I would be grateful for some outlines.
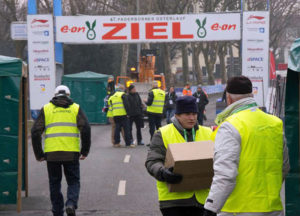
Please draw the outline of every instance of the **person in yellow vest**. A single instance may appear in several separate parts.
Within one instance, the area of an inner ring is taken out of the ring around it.
[[[172,184],[180,183],[182,179],[182,175],[172,172],[173,169],[164,167],[166,152],[169,145],[176,143],[182,143],[186,142],[210,140],[212,132],[210,128],[198,125],[197,120],[197,113],[198,111],[195,97],[189,96],[178,97],[176,101],[176,111],[175,116],[170,120],[173,122],[162,127],[157,131],[155,133],[151,142],[145,165],[150,175],[152,175],[157,181],[158,198],[162,215],[167,216],[193,216],[197,215],[202,216],[203,208],[204,203],[209,191],[208,189],[184,192],[169,192],[168,190],[167,183]]]
[[[121,129],[125,129],[124,130],[125,143],[126,147],[135,147],[135,145],[131,144],[130,135],[129,124],[129,120],[127,114],[129,109],[128,100],[126,95],[124,92],[124,86],[120,84],[117,87],[116,92],[110,97],[108,101],[109,107],[109,114],[113,116],[113,119],[115,124],[114,143],[114,147],[121,147],[120,142],[120,135]]]
[[[218,127],[214,132],[212,137],[215,142],[214,165],[214,175],[209,195],[205,204],[205,216],[214,215],[217,213],[221,216],[284,216],[280,195],[280,192],[283,181],[289,170],[289,163],[287,146],[284,141],[283,130],[283,124],[281,120],[275,116],[265,113],[259,109],[257,104],[252,95],[252,83],[246,76],[237,76],[228,80],[226,90],[227,108],[217,116],[216,121]]]
[[[147,106],[147,112],[149,124],[149,130],[152,140],[152,137],[155,131],[161,127],[161,123],[163,115],[163,111],[165,103],[165,91],[164,91],[159,88],[158,89],[158,84],[155,80],[152,85],[152,89],[149,92],[147,101],[145,102]]]
[[[36,159],[41,162],[46,160],[50,187],[50,197],[52,205],[52,211],[54,216],[63,216],[64,204],[63,196],[61,192],[62,168],[64,169],[64,172],[68,186],[66,205],[66,212],[68,216],[75,216],[75,210],[77,209],[80,186],[80,174],[79,159],[83,160],[88,156],[91,143],[91,131],[89,123],[83,111],[78,104],[74,103],[70,98],[70,91],[68,87],[60,84],[55,90],[55,97],[41,109],[39,115],[32,128],[31,132],[33,149]],[[44,131],[45,133],[45,138],[44,149],[42,149],[42,140],[41,138]],[[80,146],[80,137],[81,139],[81,149]]]
[[[116,128],[115,123],[113,118],[112,107],[113,106],[109,106],[108,100],[111,95],[107,95],[104,100],[104,106],[102,110],[102,112],[105,112],[110,124],[111,124],[111,142],[113,146],[115,145],[114,137],[115,131],[115,126]],[[124,140],[125,140],[124,131],[124,130],[122,127],[121,133]],[[116,147],[121,147],[119,146],[115,146]]]

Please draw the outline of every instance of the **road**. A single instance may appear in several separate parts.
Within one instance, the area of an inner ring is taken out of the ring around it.
[[[82,216],[96,216],[100,215],[105,216],[156,216],[161,215],[159,209],[155,181],[147,172],[144,165],[147,153],[147,146],[138,146],[135,148],[113,148],[110,139],[110,125],[92,125],[92,146],[89,155],[86,160],[81,161],[81,188],[79,204],[77,215]],[[23,209],[20,215],[15,213],[16,205],[0,205],[0,216],[15,216],[19,215],[26,216],[51,216],[51,206],[49,198],[48,179],[45,162],[37,162],[34,157],[30,143],[29,148],[29,197],[22,200]],[[220,95],[210,96],[210,102],[207,108],[207,120],[204,125],[212,125],[215,117],[215,101]],[[148,124],[146,123],[147,127],[142,130],[144,142],[148,143],[150,138]],[[65,197],[66,194],[66,186],[65,179],[63,179],[62,190]]]

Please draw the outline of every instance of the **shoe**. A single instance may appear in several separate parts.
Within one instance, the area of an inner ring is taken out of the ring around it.
[[[142,141],[138,142],[138,145],[144,145],[144,143],[145,142]]]
[[[67,206],[66,209],[67,216],[76,216],[75,210],[74,206]]]
[[[114,144],[113,147],[116,148],[120,148],[122,146],[119,144]]]
[[[130,145],[131,148],[135,148],[137,146],[133,144]]]

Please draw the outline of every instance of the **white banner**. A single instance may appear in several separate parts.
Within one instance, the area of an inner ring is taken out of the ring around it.
[[[266,95],[267,97],[269,74],[269,12],[265,11],[253,11],[249,12],[243,12],[243,26],[242,59],[242,74],[249,77],[253,80],[263,80],[263,93],[257,94],[257,101],[259,104],[259,106],[264,106]]]
[[[54,46],[53,23],[53,19],[52,15],[27,15],[28,39],[28,54],[29,70],[30,92],[30,110],[40,110],[45,104],[49,102],[54,95],[55,85],[55,67]]]
[[[228,13],[226,14],[200,14],[178,15],[149,15],[127,16],[60,16],[56,17],[56,25],[57,29],[56,36],[57,42],[72,43],[133,43],[166,42],[199,41],[212,41],[241,40],[240,25],[240,13]]]

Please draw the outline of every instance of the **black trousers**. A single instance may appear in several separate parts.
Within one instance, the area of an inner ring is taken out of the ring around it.
[[[122,127],[124,129],[124,133],[126,146],[129,146],[130,144],[130,136],[129,125],[129,121],[127,116],[118,116],[114,117],[115,126],[114,143],[116,144],[120,144],[120,135]]]
[[[139,144],[142,140],[141,128],[143,127],[143,120],[142,118],[144,117],[137,115],[139,116],[130,116],[129,121],[130,119],[130,139],[132,143],[133,141],[132,129],[133,123],[135,123],[137,132],[136,130],[137,140]]]
[[[204,109],[199,109],[197,115],[198,124],[201,125],[203,125],[204,113]]]
[[[62,169],[63,169],[68,186],[67,189],[67,199],[65,205],[68,206],[74,206],[76,209],[78,203],[80,187],[80,167],[79,162],[77,159],[76,161],[54,162],[47,161],[47,167],[49,180],[50,192],[50,197],[52,205],[52,211],[54,216],[63,216],[64,202],[63,195],[61,191]]]
[[[151,137],[152,140],[152,137],[155,131],[155,129],[158,130],[161,126],[162,117],[159,115],[152,114],[148,113],[149,126],[149,130]]]
[[[192,206],[190,207],[175,207],[160,209],[162,213],[163,216],[202,216],[203,214],[203,207],[196,207]]]

